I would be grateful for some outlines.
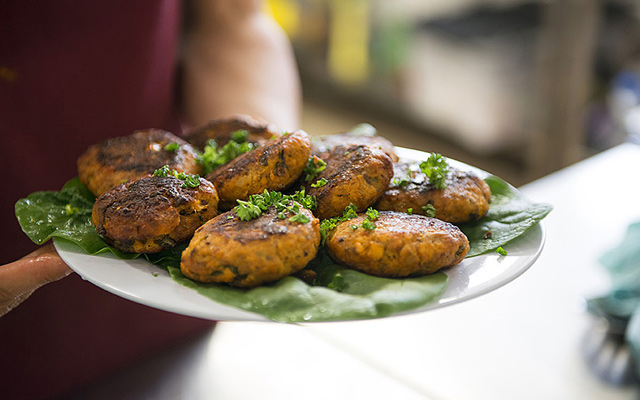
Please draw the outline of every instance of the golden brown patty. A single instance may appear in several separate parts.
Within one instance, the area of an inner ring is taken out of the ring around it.
[[[137,131],[132,135],[110,139],[90,147],[79,158],[77,163],[78,167],[79,178],[89,189],[94,195],[99,196],[114,187],[122,183],[151,173],[165,165],[180,172],[191,174],[199,174],[201,170],[196,161],[196,154],[194,148],[182,139],[166,131],[155,129]],[[172,150],[165,150],[165,146],[169,145],[176,142],[180,147]]]
[[[214,120],[203,126],[196,129],[185,135],[185,139],[194,146],[202,150],[210,139],[215,140],[219,146],[223,146],[230,141],[232,134],[239,130],[246,130],[249,134],[246,140],[259,146],[264,145],[268,140],[281,135],[281,132],[272,124],[251,117],[246,115],[237,115],[233,117]]]
[[[272,140],[262,147],[255,149],[241,155],[207,175],[207,179],[215,184],[220,200],[220,208],[227,211],[236,205],[236,200],[247,200],[250,195],[262,193],[265,189],[279,191],[288,187],[302,174],[311,153],[311,140],[308,134],[302,131],[297,131]]]
[[[450,168],[446,178],[446,189],[435,189],[425,174],[421,172],[417,163],[399,163],[394,166],[394,177],[390,186],[378,201],[375,207],[380,210],[400,211],[407,212],[410,208],[414,214],[428,215],[428,205],[432,205],[435,210],[435,217],[442,220],[453,223],[474,222],[488,213],[491,199],[491,192],[489,186],[481,179],[473,173]]]
[[[313,154],[319,154],[329,152],[339,146],[358,145],[367,145],[384,151],[390,156],[393,162],[397,162],[398,160],[393,144],[385,138],[380,136],[374,136],[362,135],[351,133],[341,133],[341,134],[313,137]]]
[[[329,233],[325,245],[331,257],[337,262],[368,274],[384,277],[404,277],[431,274],[442,268],[453,266],[461,262],[469,251],[469,243],[467,238],[456,226],[434,218],[395,212],[381,212],[379,218],[374,221],[375,229],[369,230],[362,227],[364,215],[341,223]]]
[[[211,220],[197,230],[189,245],[182,255],[181,269],[183,274],[189,278],[196,281],[226,283],[233,286],[247,288],[278,280],[301,270],[316,256],[320,242],[319,221],[306,209],[300,210],[311,221],[306,223],[292,222],[288,218],[280,219],[275,208],[271,207],[267,212],[255,219],[248,221],[241,221],[233,210]]]
[[[365,145],[336,146],[331,152],[321,154],[320,157],[325,161],[326,167],[316,178],[309,182],[306,190],[309,195],[316,196],[318,202],[318,206],[314,213],[321,219],[325,219],[341,215],[347,206],[352,203],[356,206],[358,211],[364,211],[378,199],[388,186],[393,173],[393,165],[389,156],[382,150]],[[327,180],[325,185],[313,188],[322,179]]]
[[[217,214],[218,197],[214,186],[204,179],[199,178],[200,185],[194,188],[183,187],[185,181],[172,177],[145,176],[145,177],[120,185],[98,198],[93,208],[92,221],[97,231],[108,243],[124,252],[151,253],[175,246],[176,244],[190,239],[197,228]]]

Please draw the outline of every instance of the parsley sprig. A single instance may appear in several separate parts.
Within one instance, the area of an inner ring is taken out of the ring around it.
[[[164,150],[166,151],[173,152],[177,152],[180,148],[181,147],[179,143],[176,142],[172,142],[165,145]]]
[[[218,144],[214,139],[210,139],[204,149],[204,151],[197,156],[197,163],[201,165],[203,170],[203,174],[206,175],[212,171],[225,164],[242,154],[254,149],[257,146],[247,141],[249,133],[245,130],[239,130],[232,133],[228,143],[221,147]]]
[[[449,170],[446,158],[437,153],[431,153],[428,159],[420,163],[419,167],[436,189],[442,189],[446,188],[446,176]]]
[[[291,195],[286,195],[280,192],[274,191],[269,191],[265,189],[263,193],[250,196],[249,201],[237,200],[238,205],[233,209],[242,221],[248,221],[259,217],[265,211],[271,207],[275,207],[280,219],[286,219],[289,212],[294,215],[288,219],[292,222],[305,223],[310,222],[310,218],[303,214],[300,207],[313,210],[317,207],[317,201],[315,196],[310,196],[305,194],[304,190],[298,191]]]
[[[324,178],[322,178],[315,182],[317,183],[315,183],[310,185],[312,188],[318,188],[324,186],[328,183],[328,180]]]
[[[365,213],[365,218],[363,221],[362,226],[363,228],[368,230],[372,230],[376,228],[376,226],[374,222],[376,220],[380,217],[380,212],[377,210],[372,208],[368,208],[368,209]]]
[[[80,211],[78,207],[74,207],[70,205],[72,204],[66,204],[65,207],[65,211],[67,215],[71,215],[78,214]]]
[[[237,130],[231,133],[231,137],[230,135],[231,140],[236,142],[237,143],[243,143],[247,141],[249,134],[250,133],[246,130],[242,129],[241,130]]]
[[[326,168],[326,162],[320,158],[316,156],[312,156],[312,157],[308,159],[307,164],[303,172],[305,176],[305,181],[310,182],[316,179],[319,174]]]
[[[334,217],[323,220],[320,224],[321,243],[323,246],[329,233],[336,228],[339,223],[353,219],[358,217],[357,208],[352,202],[350,205],[346,207],[341,216]],[[351,225],[351,229],[354,231],[361,227],[367,230],[372,230],[376,228],[374,221],[378,219],[380,215],[379,211],[370,207],[365,213],[365,218],[360,226],[355,224]]]
[[[392,184],[401,188],[401,189],[405,189],[408,184],[411,183],[413,178],[411,169],[407,169],[407,171],[405,177],[401,178],[397,177],[393,178],[392,183]]]
[[[153,176],[163,177],[172,176],[178,179],[183,181],[182,188],[194,188],[200,186],[200,176],[196,174],[187,174],[183,172],[179,172],[174,169],[169,168],[168,164],[154,171]]]
[[[428,204],[421,207],[422,210],[428,218],[429,217],[434,218],[436,215],[436,211],[435,207],[431,204]]]
[[[357,207],[352,203],[346,207],[341,216],[334,217],[325,219],[321,221],[320,226],[321,240],[321,244],[324,245],[326,239],[330,231],[337,227],[340,222],[343,222],[357,217]]]

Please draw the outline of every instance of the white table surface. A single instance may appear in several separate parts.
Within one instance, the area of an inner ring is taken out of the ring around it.
[[[637,399],[638,393],[634,387],[615,388],[600,382],[588,370],[581,352],[581,344],[592,319],[584,311],[584,299],[604,292],[608,286],[607,276],[596,261],[602,253],[618,243],[630,222],[640,221],[640,146],[625,144],[522,187],[522,191],[532,200],[551,203],[556,207],[544,221],[547,237],[545,249],[537,262],[523,275],[503,288],[467,302],[415,315],[360,322],[311,324],[299,326],[270,323],[219,323],[214,332],[167,362],[165,368],[141,366],[77,396],[81,398],[116,398],[263,399],[511,399]],[[144,387],[142,391],[129,390],[133,381]]]

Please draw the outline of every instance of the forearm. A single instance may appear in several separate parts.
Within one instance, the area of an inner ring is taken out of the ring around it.
[[[183,112],[188,123],[194,126],[204,124],[212,119],[241,113],[263,118],[286,130],[298,128],[301,97],[299,78],[291,46],[286,36],[271,18],[261,13],[256,1],[195,1],[198,17],[187,38],[183,54]]]
[[[72,271],[60,258],[52,244],[47,244],[30,254],[12,263],[0,266],[0,316],[2,316],[10,311],[31,295],[35,290],[46,284],[60,279],[70,274]]]

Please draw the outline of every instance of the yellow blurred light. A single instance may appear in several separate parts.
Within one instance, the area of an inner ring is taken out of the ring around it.
[[[337,81],[344,84],[357,85],[365,82],[369,75],[370,62],[369,47],[370,34],[369,13],[369,0],[331,0],[330,4],[331,10],[331,16],[328,53],[328,65],[331,76]]]
[[[294,0],[269,0],[266,5],[267,11],[281,27],[289,37],[295,36],[298,31],[300,22],[299,18],[300,12],[298,3]]]

